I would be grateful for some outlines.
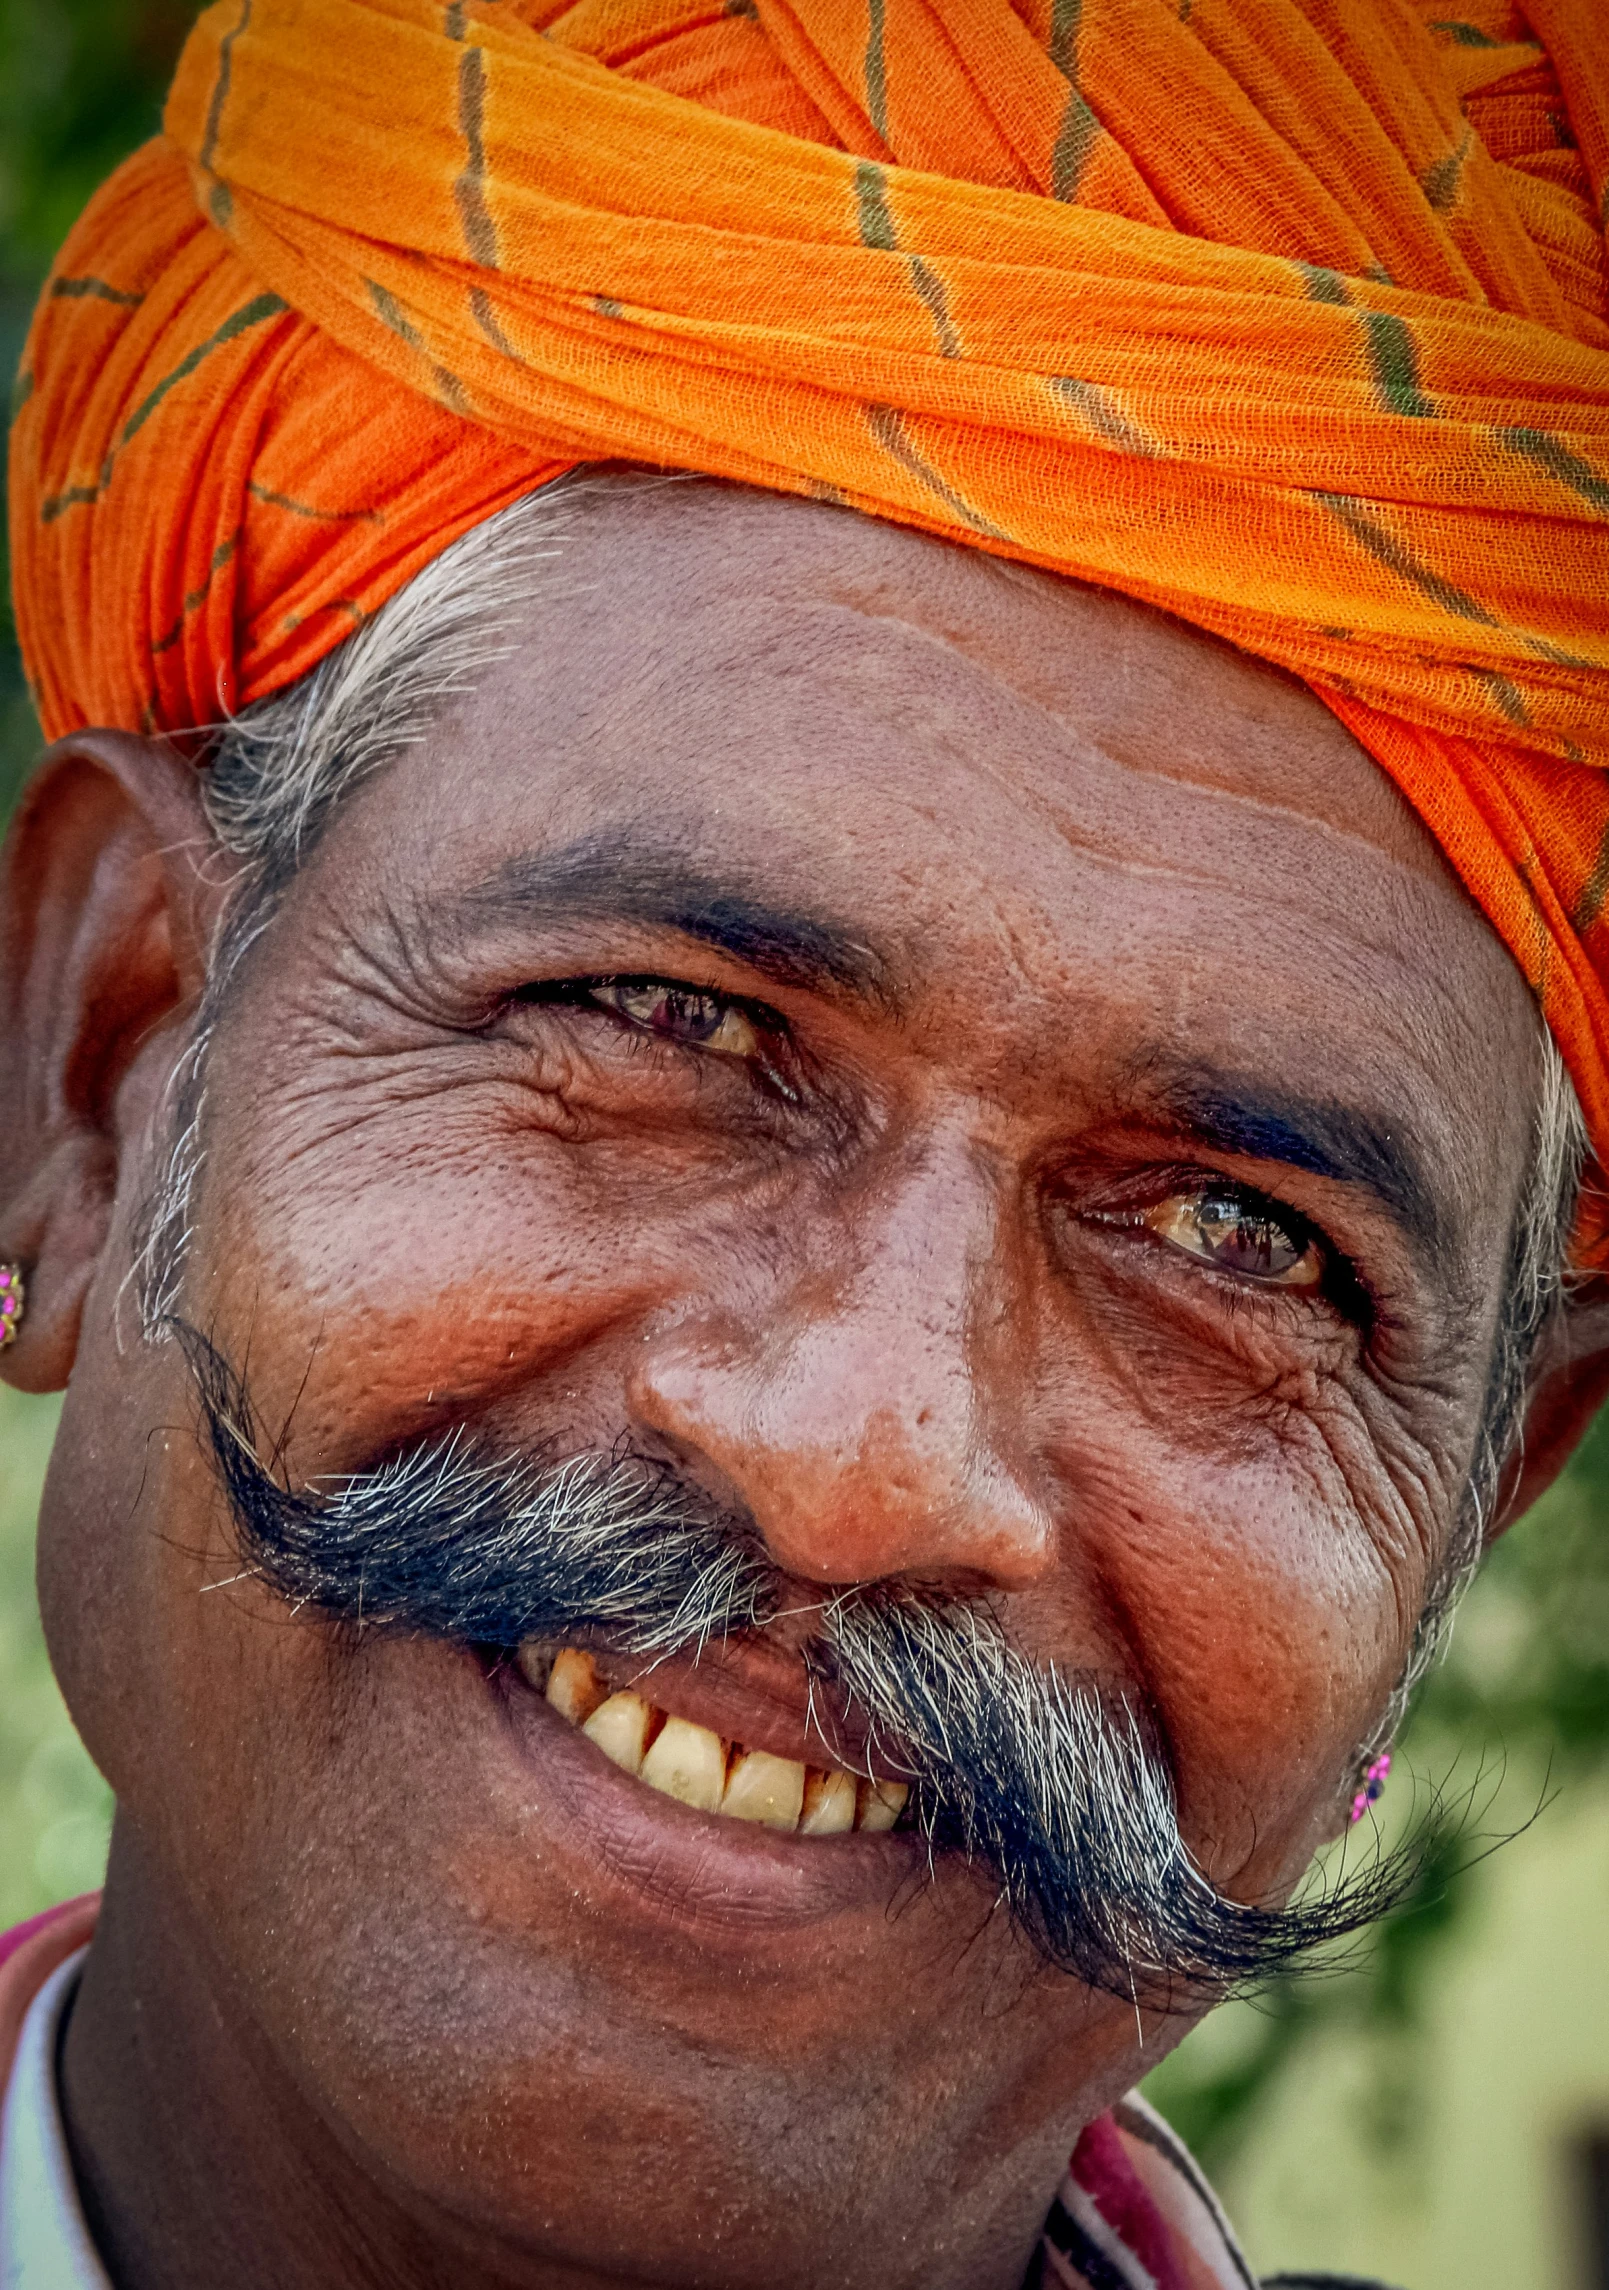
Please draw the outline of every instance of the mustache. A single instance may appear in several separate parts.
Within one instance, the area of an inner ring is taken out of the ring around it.
[[[1181,1833],[1172,1773],[1134,1707],[1080,1676],[1031,1660],[1010,1641],[988,1601],[871,1582],[825,1593],[803,1661],[858,1716],[881,1763],[910,1777],[910,1814],[936,1855],[953,1851],[990,1872],[1013,1923],[1042,1963],[1121,1997],[1189,2010],[1263,1983],[1373,1923],[1412,1888],[1419,1857],[1405,1846],[1284,1903],[1242,1903],[1219,1892],[1193,1859]],[[263,1453],[246,1384],[205,1336],[178,1326],[244,1566],[290,1606],[355,1631],[434,1637],[509,1654],[527,1639],[600,1640],[633,1657],[699,1653],[711,1640],[760,1631],[782,1611],[798,1615],[798,1590],[772,1566],[754,1529],[666,1465],[624,1448],[545,1461],[492,1452],[457,1430],[371,1468],[293,1489]]]

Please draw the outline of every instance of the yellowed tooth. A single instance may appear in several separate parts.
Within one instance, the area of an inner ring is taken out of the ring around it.
[[[721,1739],[708,1729],[676,1716],[668,1716],[640,1767],[641,1778],[659,1791],[695,1809],[711,1811],[720,1808],[725,1779],[726,1751]]]
[[[791,1832],[798,1826],[805,1789],[805,1769],[802,1763],[758,1750],[739,1752],[732,1763],[719,1809],[728,1816]]]
[[[861,1831],[878,1832],[893,1829],[910,1793],[906,1784],[882,1781],[864,1780],[859,1783],[857,1826]]]
[[[806,1780],[798,1828],[801,1834],[817,1835],[840,1834],[854,1829],[857,1806],[857,1787],[853,1777],[841,1771],[809,1771]]]
[[[546,1688],[546,1699],[573,1725],[582,1727],[609,1695],[591,1654],[575,1648],[564,1648],[554,1657]]]
[[[637,1775],[643,1769],[646,1740],[653,1711],[648,1703],[631,1691],[621,1691],[608,1696],[585,1721],[581,1729],[618,1767]]]

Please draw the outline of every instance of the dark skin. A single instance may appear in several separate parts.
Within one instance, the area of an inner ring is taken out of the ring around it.
[[[524,615],[513,653],[337,815],[233,989],[215,1040],[183,1309],[240,1362],[293,1481],[360,1467],[461,1421],[515,1449],[637,1443],[749,1516],[799,1590],[887,1577],[990,1594],[1017,1644],[1142,1703],[1166,1748],[1192,1850],[1237,1898],[1280,1898],[1342,1821],[1353,1757],[1398,1674],[1470,1466],[1541,1062],[1519,975],[1384,778],[1308,692],[1139,607],[831,511],[702,487],[607,498],[565,546],[566,594]],[[8,844],[0,1252],[29,1267],[29,1311],[7,1377],[69,1396],[42,1517],[40,1588],[52,1655],[75,1718],[120,1802],[105,1909],[65,2044],[64,2099],[88,2212],[120,2290],[214,2283],[1010,2287],[1077,2136],[1187,2025],[1034,1967],[979,1872],[892,1838],[782,1839],[660,1800],[451,1647],[335,1635],[237,1572],[179,1347],[141,1341],[125,1283],[165,1135],[163,1094],[192,1026],[222,879],[189,767],[161,744],[97,732],[60,743],[38,772]],[[655,1685],[663,1704],[785,1754],[804,1753],[803,1673],[786,1633]],[[1605,1378],[1601,1307],[1585,1297],[1540,1362],[1521,1499],[1557,1468]],[[1245,1201],[1281,1278],[1243,1262],[1201,1203]]]

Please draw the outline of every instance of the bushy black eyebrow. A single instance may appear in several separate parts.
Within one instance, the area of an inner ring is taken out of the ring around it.
[[[1194,1142],[1227,1155],[1277,1164],[1368,1192],[1426,1257],[1437,1259],[1447,1244],[1446,1221],[1421,1151],[1399,1122],[1365,1107],[1277,1091],[1213,1067],[1175,1068],[1148,1077],[1157,1091],[1156,1106],[1165,1125]]]
[[[668,929],[727,954],[779,985],[815,991],[834,989],[888,1005],[888,962],[841,921],[823,912],[779,905],[740,877],[718,874],[705,862],[635,828],[588,834],[555,851],[523,854],[509,860],[475,893],[474,906],[487,919],[546,923],[570,920],[616,922]]]

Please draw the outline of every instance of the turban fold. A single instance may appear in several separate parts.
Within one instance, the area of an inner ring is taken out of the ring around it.
[[[302,674],[459,532],[579,459],[629,457],[830,500],[1113,588],[1168,610],[1306,679],[1405,792],[1535,989],[1609,1161],[1609,36],[1596,1],[1336,0],[218,0],[184,49],[160,138],[124,165],[86,210],[45,289],[25,354],[11,452],[17,624],[47,731],[98,722],[179,732],[208,724]]]

